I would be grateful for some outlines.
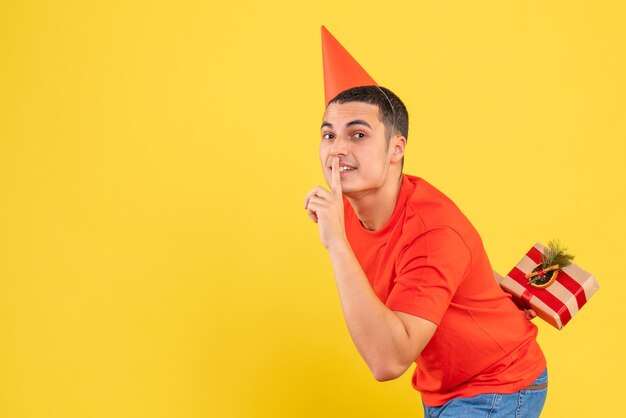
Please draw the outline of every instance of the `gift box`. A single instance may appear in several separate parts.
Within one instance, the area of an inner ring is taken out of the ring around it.
[[[551,283],[543,285],[543,288],[532,285],[526,275],[538,270],[538,266],[542,263],[542,256],[547,248],[543,245],[538,243],[533,246],[504,279],[495,272],[493,273],[503,290],[512,295],[519,307],[531,308],[537,312],[538,316],[558,329],[562,329],[600,287],[595,277],[575,264],[571,264],[554,272],[557,276]],[[538,272],[543,274],[543,269]]]

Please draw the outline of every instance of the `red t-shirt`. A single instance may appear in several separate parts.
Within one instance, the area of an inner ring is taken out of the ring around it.
[[[440,406],[452,398],[473,396],[483,393],[513,393],[526,387],[542,373],[546,366],[546,361],[536,339],[537,329],[513,303],[510,295],[502,291],[494,279],[491,266],[479,235],[469,221],[449,198],[421,178],[403,175],[402,184],[392,217],[381,230],[371,231],[364,228],[347,200],[345,200],[345,216],[346,232],[352,248],[376,294],[391,310],[404,312],[429,320],[438,326],[434,335],[417,359],[412,381],[413,387],[421,392],[424,403],[429,406]]]

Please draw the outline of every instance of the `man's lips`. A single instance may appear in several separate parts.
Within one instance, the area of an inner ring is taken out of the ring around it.
[[[353,165],[348,163],[340,162],[339,165],[340,172],[343,168],[343,170],[348,169],[356,169],[356,166]],[[331,170],[332,170],[332,163],[331,165],[327,165],[327,168]]]
[[[358,169],[354,166],[350,164],[346,163],[340,163],[339,166],[339,171],[340,175],[345,175]],[[332,165],[327,168],[332,172]]]

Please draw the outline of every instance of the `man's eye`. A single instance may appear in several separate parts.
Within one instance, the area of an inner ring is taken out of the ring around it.
[[[322,139],[324,139],[329,140],[334,138],[334,135],[331,133],[325,133],[322,135]]]
[[[365,137],[366,136],[365,134],[361,132],[358,132],[354,134],[353,137],[357,139],[361,139]]]

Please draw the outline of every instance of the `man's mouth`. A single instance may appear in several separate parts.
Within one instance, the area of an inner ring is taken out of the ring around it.
[[[342,176],[348,175],[348,174],[357,170],[357,168],[347,163],[343,162],[339,164],[339,174]],[[333,166],[329,167],[329,168],[332,173],[332,167]]]

